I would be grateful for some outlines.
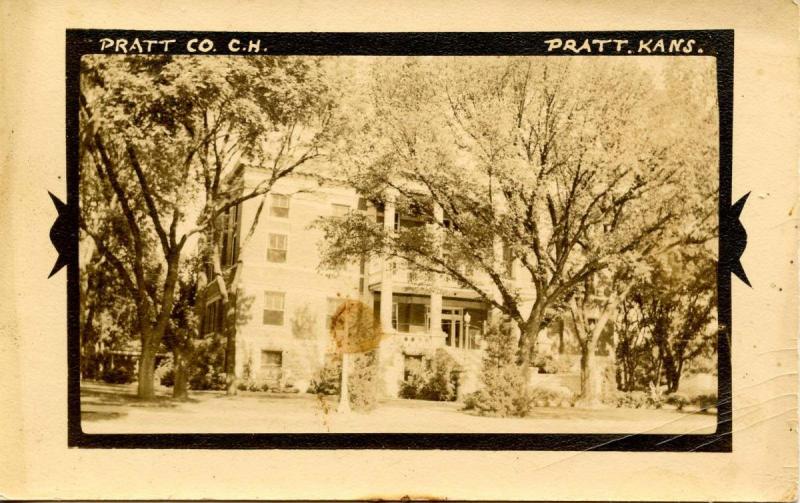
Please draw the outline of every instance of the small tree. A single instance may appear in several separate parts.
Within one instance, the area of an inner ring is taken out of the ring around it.
[[[600,279],[596,276],[587,279],[572,295],[568,302],[568,308],[574,331],[581,353],[581,385],[578,403],[583,406],[593,407],[600,404],[602,392],[603,374],[596,362],[597,343],[604,330],[608,327],[607,323],[616,311],[617,305],[620,299],[626,296],[629,285],[620,295],[610,294],[610,288],[602,289],[598,288],[597,281]]]
[[[527,380],[520,367],[516,366],[516,347],[514,334],[510,323],[496,323],[489,326],[484,337],[486,347],[481,374],[481,388],[468,399],[469,404],[482,414],[505,416],[513,415],[526,416],[531,407],[531,397]]]
[[[699,356],[708,356],[716,352],[716,341],[719,331],[716,326],[717,318],[716,262],[700,250],[682,250],[673,254],[665,264],[657,264],[654,268],[651,281],[640,285],[632,296],[643,316],[643,323],[647,328],[658,358],[657,372],[653,379],[660,386],[662,379],[666,384],[668,393],[677,392],[686,363]]]
[[[652,356],[652,340],[639,310],[632,294],[620,301],[615,327],[614,325],[616,344],[614,349],[617,371],[616,375],[618,388],[623,391],[632,391],[636,389],[646,389],[650,383],[649,376],[653,373],[648,365],[648,361]]]

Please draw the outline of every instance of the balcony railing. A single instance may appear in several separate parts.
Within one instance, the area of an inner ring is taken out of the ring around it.
[[[417,270],[401,263],[396,263],[393,267],[392,279],[394,284],[398,285],[417,286],[429,286],[433,284],[433,276],[429,273]],[[383,269],[390,266],[385,262],[374,260],[370,263],[367,277],[369,286],[374,287],[379,286],[383,278]],[[439,276],[439,283],[441,287],[455,289],[465,289],[453,279],[445,276]],[[477,278],[476,282],[479,284],[487,284],[489,278]]]
[[[470,325],[469,329],[459,334],[447,334],[443,331],[433,332],[422,326],[403,324],[399,324],[393,335],[406,353],[424,353],[432,349],[443,348],[460,351],[470,351],[483,349],[482,340],[482,327],[478,325]]]
[[[445,346],[445,336],[442,332],[435,334],[427,331],[421,332],[398,332],[395,335],[404,352],[411,354],[421,354],[433,349]]]

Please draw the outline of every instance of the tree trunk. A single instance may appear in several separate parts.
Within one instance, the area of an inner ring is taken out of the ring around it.
[[[529,317],[527,322],[521,328],[520,349],[521,353],[519,361],[522,368],[522,372],[525,384],[528,384],[530,380],[532,355],[537,351],[536,345],[542,320],[542,310],[538,306],[534,306]]]
[[[151,341],[152,333],[145,341],[143,341],[141,354],[138,371],[138,389],[137,393],[139,398],[146,399],[151,399],[155,396],[154,389],[154,376],[156,351],[154,345]]]
[[[662,360],[662,367],[664,371],[664,376],[666,383],[668,393],[675,391],[677,387],[678,378],[676,376],[676,363],[671,351],[666,347],[661,350]]]
[[[667,382],[667,393],[673,393],[677,391],[679,386],[680,379],[681,373],[682,362],[677,365],[672,360],[672,365],[668,366],[665,366],[665,375]]]
[[[164,284],[163,297],[155,326],[147,327],[147,311],[144,307],[143,299],[139,298],[137,310],[142,336],[142,350],[139,365],[138,397],[146,399],[154,398],[154,381],[155,357],[160,345],[167,327],[172,309],[178,279],[179,251],[172,253],[168,258],[167,274]]]
[[[595,352],[596,350],[596,341],[593,337],[584,345],[581,348],[581,390],[578,401],[579,404],[584,407],[593,408],[600,406],[601,402],[602,373],[597,367]]]
[[[173,394],[173,398],[180,399],[186,399],[188,396],[188,355],[185,355],[183,351],[174,351],[174,373]]]

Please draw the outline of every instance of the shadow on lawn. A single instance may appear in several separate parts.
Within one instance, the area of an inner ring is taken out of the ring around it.
[[[168,395],[158,394],[153,399],[143,399],[138,397],[133,389],[128,385],[96,385],[89,384],[81,386],[81,405],[118,406],[143,407],[150,408],[173,408],[185,403],[196,403],[200,401],[193,398],[179,399],[175,399]]]
[[[83,410],[81,413],[81,419],[84,421],[97,421],[117,419],[126,416],[127,414],[123,412],[107,411]]]

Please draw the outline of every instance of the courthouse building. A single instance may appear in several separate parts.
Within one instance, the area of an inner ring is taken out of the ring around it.
[[[444,218],[440,208],[432,206],[428,217],[398,214],[391,193],[382,202],[370,203],[360,197],[353,188],[332,180],[321,184],[312,177],[297,175],[279,180],[269,195],[254,232],[243,249],[239,249],[242,238],[249,230],[259,204],[257,198],[246,202],[228,215],[223,243],[223,265],[230,268],[241,254],[242,268],[238,306],[236,369],[240,378],[245,371],[256,380],[292,385],[305,392],[311,379],[324,363],[326,354],[333,349],[329,328],[331,317],[344,300],[358,300],[371,307],[379,318],[383,333],[379,349],[380,374],[384,392],[390,396],[396,395],[407,363],[442,348],[455,358],[461,370],[461,393],[475,389],[482,358],[482,336],[492,315],[490,306],[475,293],[445,278],[432,280],[430,276],[418,274],[405,264],[376,259],[346,265],[340,272],[320,270],[320,246],[322,231],[312,225],[319,217],[343,215],[350,211],[360,211],[391,229],[427,224],[426,218]],[[222,309],[218,293],[211,287],[204,326],[206,332],[221,329]],[[257,168],[246,168],[242,173],[245,191],[263,182],[266,172]],[[509,262],[506,270],[509,277],[523,276],[518,267]],[[523,279],[520,285],[524,297],[526,290]]]

